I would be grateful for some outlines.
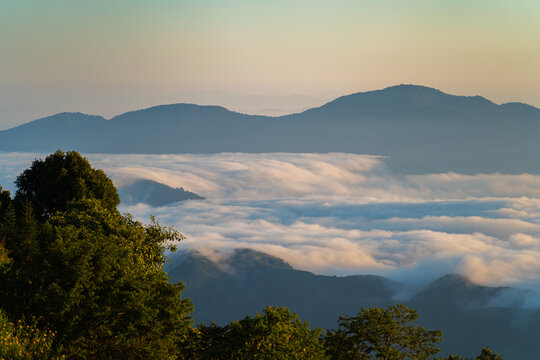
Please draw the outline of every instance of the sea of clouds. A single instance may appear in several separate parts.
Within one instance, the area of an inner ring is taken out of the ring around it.
[[[174,226],[187,237],[179,247],[196,249],[209,256],[219,257],[235,248],[246,247],[262,251],[282,258],[295,267],[323,274],[378,274],[402,281],[425,282],[447,273],[461,273],[477,282],[488,285],[507,285],[540,288],[540,176],[527,174],[517,175],[493,174],[464,175],[453,173],[418,175],[406,175],[394,172],[382,157],[340,153],[320,154],[298,154],[282,153],[260,154],[224,153],[209,155],[87,155],[93,166],[104,169],[119,188],[138,179],[150,179],[175,187],[181,187],[205,197],[204,201],[187,201],[157,208],[142,204],[120,207],[145,222],[154,214],[162,225]],[[13,190],[15,177],[37,158],[43,158],[45,154],[23,153],[2,153],[0,157],[0,184],[4,189]]]

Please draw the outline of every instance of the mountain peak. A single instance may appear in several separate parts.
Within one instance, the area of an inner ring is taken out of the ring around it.
[[[23,129],[28,129],[33,128],[38,129],[50,129],[51,127],[55,127],[74,126],[82,124],[86,124],[107,121],[102,116],[94,115],[87,114],[79,112],[63,112],[41,118],[21,125],[16,127],[8,130]]]
[[[241,248],[235,250],[231,257],[229,259],[230,266],[236,269],[263,268],[268,269],[280,269],[293,270],[292,266],[280,258],[262,252],[247,248]]]
[[[222,114],[235,113],[223,107],[215,105],[200,105],[189,103],[175,103],[173,104],[157,105],[155,106],[127,112],[114,117],[110,120],[117,120],[129,118],[149,116],[171,117],[182,116],[190,116],[198,114]]]
[[[315,114],[321,117],[325,117],[338,115],[353,118],[363,117],[378,118],[408,119],[412,118],[417,119],[421,118],[436,119],[456,119],[468,117],[481,117],[497,115],[499,106],[480,96],[461,96],[451,95],[434,88],[424,86],[408,84],[402,84],[378,90],[355,93],[340,97],[318,108],[308,110],[304,114],[312,116]]]
[[[415,301],[422,302],[433,302],[443,304],[452,304],[470,308],[475,307],[489,306],[490,302],[497,298],[501,293],[507,289],[503,287],[492,287],[480,285],[472,281],[465,276],[458,274],[447,274],[437,279],[432,282],[415,296]]]
[[[380,90],[373,90],[376,91],[416,91],[433,92],[437,93],[444,94],[443,92],[438,89],[431,87],[421,85],[411,84],[398,84],[400,85],[395,85],[389,86]]]
[[[451,273],[452,274],[447,274],[433,281],[429,286],[431,288],[465,288],[479,286],[479,285],[473,282],[467,277],[463,275],[459,274]]]

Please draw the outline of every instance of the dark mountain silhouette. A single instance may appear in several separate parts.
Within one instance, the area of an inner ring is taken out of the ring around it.
[[[494,349],[503,354],[504,359],[530,359],[540,348],[534,337],[540,330],[540,308],[525,308],[521,306],[526,298],[533,295],[531,291],[505,287],[491,287],[479,285],[460,275],[448,274],[434,281],[408,301],[409,306],[419,310],[421,322],[427,327],[439,327],[443,329],[445,341],[442,348],[447,352],[473,355],[475,350],[481,343]]]
[[[464,276],[456,274],[448,274],[434,281],[416,295],[411,301],[421,303],[424,301],[443,303],[447,306],[455,306],[467,308],[487,307],[493,299],[503,295],[510,288],[504,287],[492,287],[482,286],[474,283]]]
[[[398,285],[387,279],[377,276],[358,276],[336,277],[318,275],[305,271],[296,270],[281,259],[259,252],[247,249],[237,249],[227,258],[217,264],[195,252],[186,254],[168,266],[167,270],[172,282],[183,281],[186,286],[185,295],[193,300],[195,307],[194,314],[197,321],[209,322],[213,321],[223,324],[233,319],[238,319],[261,310],[267,305],[283,305],[300,314],[303,319],[313,321],[317,324],[334,325],[339,315],[347,314],[352,309],[358,312],[360,303],[367,305],[386,305],[388,301],[399,289]]]
[[[100,116],[89,115],[81,113],[61,113],[55,115],[36,120],[8,130],[0,131],[0,150],[13,151],[32,151],[36,152],[45,151],[62,148],[69,149],[76,149],[80,146],[90,147],[92,139],[96,140],[100,138],[100,133],[108,124],[107,120]]]
[[[450,95],[432,88],[410,85],[400,85],[381,90],[359,93],[341,97],[320,107],[281,117],[253,116],[233,112],[219,106],[201,106],[190,104],[163,105],[126,113],[107,121],[100,117],[74,113],[56,115],[0,132],[0,151],[39,151],[50,152],[59,148],[76,150],[87,153],[204,153],[229,152],[343,152],[389,156],[389,164],[399,170],[410,173],[453,171],[467,173],[490,172],[518,173],[523,172],[540,173],[540,162],[536,160],[540,154],[540,109],[522,103],[495,104],[480,96],[467,97]]]
[[[122,203],[128,205],[140,203],[144,203],[154,206],[161,206],[180,201],[191,200],[202,200],[204,198],[192,192],[186,191],[182,188],[173,188],[155,181],[142,179],[126,186],[120,187],[118,190]]]
[[[326,329],[336,328],[339,315],[353,316],[363,307],[377,306],[382,307],[400,302],[418,310],[420,315],[419,321],[421,325],[431,328],[440,328],[444,331],[443,354],[456,353],[472,356],[483,346],[489,346],[509,359],[531,359],[530,355],[538,352],[540,348],[536,338],[540,328],[540,311],[536,309],[523,309],[515,299],[523,299],[528,295],[527,291],[503,287],[489,287],[476,284],[461,275],[449,274],[435,280],[408,300],[397,300],[407,286],[379,276],[361,275],[340,277],[318,275],[305,271],[297,270],[281,259],[261,252],[247,249],[238,249],[216,263],[197,252],[186,252],[174,258],[166,269],[173,282],[183,281],[186,286],[185,296],[191,298],[195,306],[194,315],[196,322],[216,322],[221,325],[262,310],[266,305],[280,305],[288,307],[314,326]],[[511,302],[504,299],[510,294]]]

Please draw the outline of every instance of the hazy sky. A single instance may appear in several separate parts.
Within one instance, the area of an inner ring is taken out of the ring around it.
[[[463,95],[482,95],[496,102],[521,101],[540,107],[540,2],[536,0],[491,1],[379,0],[375,1],[259,0],[172,1],[104,0],[83,1],[63,0],[0,0],[0,129],[61,111],[78,111],[110,117],[125,111],[163,103],[186,102],[223,105],[234,110],[251,113],[280,113],[320,104],[344,94],[382,88],[401,83],[410,83],[436,87],[446,92]]]

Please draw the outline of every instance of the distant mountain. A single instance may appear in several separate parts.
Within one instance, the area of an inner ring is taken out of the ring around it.
[[[357,276],[337,277],[317,275],[310,272],[297,270],[279,258],[249,249],[237,249],[227,258],[218,264],[197,253],[186,254],[183,259],[178,259],[168,266],[167,271],[173,282],[183,281],[186,286],[185,294],[196,304],[194,314],[197,321],[225,323],[233,319],[238,319],[261,310],[267,305],[284,305],[299,313],[302,317],[319,325],[334,326],[338,317],[359,309],[358,304],[373,305],[385,305],[399,289],[398,284],[379,276]]]
[[[107,120],[100,116],[89,115],[81,113],[61,113],[55,115],[36,120],[8,130],[0,131],[0,149],[8,151],[27,151],[38,152],[43,151],[52,152],[59,148],[70,149],[76,149],[80,146],[87,146],[94,139],[99,139],[101,130],[108,125]]]
[[[204,198],[192,192],[186,191],[182,188],[173,188],[155,181],[149,180],[138,180],[132,184],[118,188],[118,192],[122,203],[128,205],[143,203],[155,206],[161,206],[180,201],[191,200],[202,200]]]
[[[345,152],[389,156],[389,163],[397,169],[409,173],[452,171],[467,173],[490,172],[518,173],[523,172],[540,173],[540,142],[540,109],[522,103],[495,104],[480,96],[469,97],[449,95],[433,88],[411,85],[399,85],[380,90],[353,94],[341,97],[320,107],[281,117],[254,116],[237,113],[218,106],[201,106],[190,104],[163,105],[126,113],[106,121],[102,117],[73,113],[56,115],[0,132],[0,151],[39,151],[50,152],[59,148],[76,150],[87,153],[206,153],[229,152]]]
[[[444,335],[444,342],[441,348],[446,352],[472,355],[479,346],[489,346],[502,354],[504,359],[530,359],[536,357],[536,353],[540,350],[540,346],[535,338],[540,331],[540,307],[534,308],[521,307],[525,300],[534,296],[531,291],[505,287],[489,287],[476,284],[463,276],[450,274],[435,280],[406,303],[411,307],[419,310],[421,324],[429,328],[442,328]]]
[[[442,329],[444,333],[443,354],[456,353],[472,356],[483,346],[488,346],[504,355],[505,359],[529,359],[540,350],[537,335],[540,331],[540,309],[523,309],[517,299],[523,300],[528,295],[527,291],[503,287],[490,287],[478,285],[461,275],[449,274],[435,280],[408,300],[398,300],[407,286],[379,276],[363,275],[341,277],[317,275],[310,272],[297,270],[281,259],[261,252],[247,249],[238,249],[216,262],[196,252],[186,252],[174,258],[166,269],[173,282],[183,281],[186,286],[184,295],[192,300],[195,306],[194,315],[196,322],[216,322],[221,325],[233,320],[259,312],[267,305],[280,305],[288,307],[314,326],[320,326],[325,329],[336,328],[339,315],[353,316],[363,307],[377,306],[382,307],[400,302],[418,310],[420,324],[433,329]]]
[[[453,306],[465,308],[472,308],[488,307],[493,300],[502,295],[510,289],[506,287],[492,287],[482,286],[474,283],[464,276],[455,274],[448,274],[434,281],[416,295],[411,301],[418,303],[427,302],[443,303],[447,306]]]

